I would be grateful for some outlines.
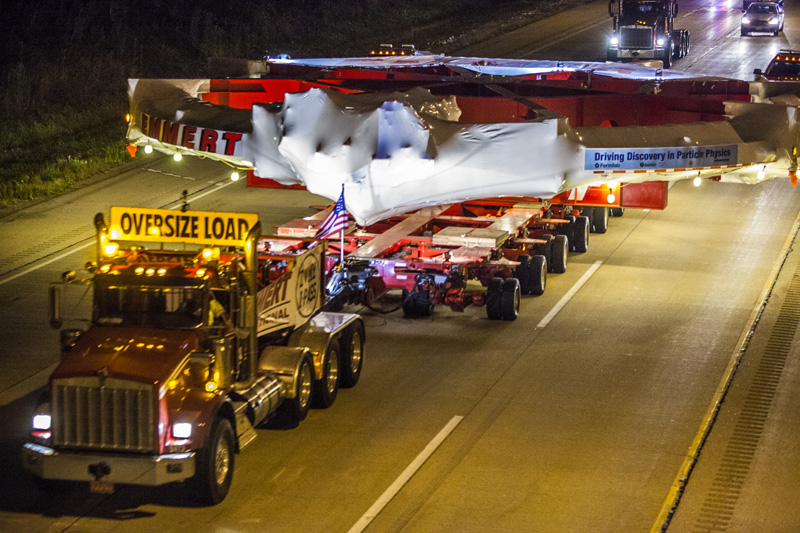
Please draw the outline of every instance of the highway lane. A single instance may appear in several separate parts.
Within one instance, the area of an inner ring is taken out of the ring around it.
[[[173,205],[184,188],[205,197],[191,201],[194,209],[258,211],[272,224],[309,213],[308,204],[329,202],[298,191],[247,191],[240,182],[213,194],[215,183],[227,184],[224,167],[186,159],[179,168],[170,160],[157,160],[151,170],[125,175],[1,220],[5,237],[3,257],[22,257],[0,277],[4,324],[0,348],[4,405],[0,406],[0,421],[7,431],[0,443],[1,482],[0,529],[101,531],[190,530],[262,531],[266,529],[346,531],[360,519],[453,417],[464,417],[423,466],[376,517],[369,530],[638,530],[650,528],[798,211],[800,198],[786,182],[772,182],[753,187],[708,183],[698,189],[681,182],[671,189],[670,206],[665,212],[631,211],[613,221],[607,235],[593,235],[587,255],[572,256],[567,274],[551,277],[546,295],[524,300],[522,317],[514,323],[489,322],[480,308],[457,314],[438,308],[433,319],[413,320],[367,312],[368,356],[361,384],[343,392],[330,410],[314,412],[296,429],[270,428],[259,431],[259,439],[239,456],[232,495],[217,508],[195,508],[171,487],[149,490],[125,487],[112,497],[88,496],[83,490],[60,498],[38,496],[21,473],[16,456],[36,393],[36,373],[56,361],[55,336],[46,326],[45,285],[65,269],[76,269],[91,258],[90,247],[10,281],[5,280],[64,252],[67,244],[81,245],[91,233],[91,216],[117,202],[153,207]],[[599,261],[599,268],[546,328],[536,328],[544,316]],[[44,256],[24,252],[61,235]]]

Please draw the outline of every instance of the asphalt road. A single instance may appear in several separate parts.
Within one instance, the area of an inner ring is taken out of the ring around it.
[[[780,257],[800,210],[800,194],[784,180],[750,186],[708,182],[697,188],[684,181],[673,186],[666,211],[630,211],[612,220],[607,235],[592,235],[588,254],[571,255],[567,273],[550,277],[545,295],[523,300],[521,317],[513,323],[488,322],[482,308],[459,314],[439,308],[430,319],[406,320],[399,312],[385,315],[364,310],[368,340],[364,372],[358,387],[342,392],[331,409],[313,411],[299,427],[259,429],[259,438],[239,456],[231,494],[219,507],[197,508],[174,486],[151,489],[124,486],[113,496],[89,495],[84,487],[57,497],[38,494],[22,472],[18,457],[32,406],[50,368],[57,363],[57,334],[47,327],[46,286],[66,269],[79,270],[91,257],[92,217],[114,204],[173,208],[187,189],[192,209],[258,212],[265,227],[313,212],[308,206],[331,202],[300,191],[252,190],[228,181],[226,167],[187,157],[180,165],[161,157],[61,197],[1,217],[0,270],[0,425],[5,431],[0,439],[0,530],[70,531],[346,531],[366,525],[368,531],[642,531],[654,524]],[[800,519],[790,512],[800,485],[796,469],[798,366],[789,355],[778,377],[768,376],[775,389],[746,471],[733,472],[743,481],[737,493],[714,494],[736,426],[759,370],[771,334],[780,320],[797,261],[792,252],[761,320],[673,522],[675,532],[721,524],[732,531],[797,529]],[[674,67],[727,76],[765,66],[777,42],[784,47],[800,21],[789,17],[785,36],[740,38],[737,5],[717,12],[682,1],[683,25],[692,31],[693,52]],[[481,55],[590,59],[603,57],[601,29],[610,27],[603,2],[583,8],[577,18],[587,31],[565,31],[562,15],[509,37],[513,43],[487,43]],[[704,523],[713,509],[724,511]]]

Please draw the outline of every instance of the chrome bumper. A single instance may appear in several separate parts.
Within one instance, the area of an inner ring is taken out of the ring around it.
[[[61,452],[45,446],[33,443],[26,443],[22,450],[23,467],[43,479],[82,481],[90,481],[96,478],[90,471],[105,473],[102,480],[117,483],[155,486],[187,479],[195,475],[195,453],[184,453],[155,456],[144,456],[75,452]]]
[[[657,59],[663,57],[664,49],[617,49],[617,57],[621,59],[623,58],[628,59],[636,58],[645,59]]]

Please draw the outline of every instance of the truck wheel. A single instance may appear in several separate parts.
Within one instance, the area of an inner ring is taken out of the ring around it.
[[[205,446],[198,452],[196,460],[196,472],[191,481],[195,499],[206,505],[215,505],[224,500],[228,493],[231,485],[234,467],[234,435],[230,423],[227,419],[218,417],[213,422]]]
[[[549,264],[552,251],[553,235],[545,235],[541,238],[547,242],[539,245],[536,250],[536,254],[544,256],[547,260]],[[523,293],[528,294],[531,292],[527,292],[523,291]]]
[[[339,343],[337,339],[332,339],[327,346],[322,362],[322,375],[320,379],[314,381],[313,399],[316,406],[322,408],[329,408],[334,402],[338,393],[339,383],[339,364],[340,360],[339,347]]]
[[[537,296],[541,295],[545,292],[547,273],[547,262],[544,256],[536,255],[532,257],[531,266],[531,293]]]
[[[313,363],[310,355],[306,355],[302,361],[297,381],[294,385],[295,387],[295,398],[286,399],[280,407],[281,412],[293,422],[298,423],[306,418],[311,405],[313,385],[314,380]]]
[[[340,387],[347,388],[355,386],[359,380],[363,364],[363,356],[364,350],[365,334],[363,325],[360,321],[356,321],[345,330],[341,345],[342,351],[341,358]]]
[[[584,253],[588,250],[589,234],[589,221],[587,217],[583,216],[576,217],[576,218],[571,237],[570,243],[572,251],[579,253]]]
[[[621,207],[614,207],[610,208],[610,215],[614,217],[620,217],[624,215],[625,208]]]
[[[515,321],[519,314],[521,294],[519,279],[514,278],[508,278],[503,281],[501,297],[501,318],[505,321]]]
[[[564,235],[556,235],[554,238],[551,253],[551,258],[548,270],[554,273],[563,273],[566,271],[569,243],[567,237]]]
[[[417,292],[415,293],[409,293],[404,299],[402,304],[404,313],[407,316],[429,316],[433,315],[434,305],[429,295],[430,294]]]
[[[671,67],[672,63],[672,50],[670,46],[669,48],[665,49],[663,53],[662,59],[663,67],[664,69],[668,69]]]
[[[609,213],[608,207],[593,207],[593,215],[591,220],[592,224],[592,232],[602,234],[606,233],[608,229]]]
[[[487,315],[490,320],[499,320],[502,318],[501,303],[503,279],[498,277],[492,277],[487,284],[486,301],[486,305]]]
[[[530,269],[531,255],[521,255],[516,259],[520,263],[514,270],[514,275],[519,281],[522,293],[525,294],[530,294]]]

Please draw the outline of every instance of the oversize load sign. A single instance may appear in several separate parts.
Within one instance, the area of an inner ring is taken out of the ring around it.
[[[683,147],[645,148],[625,148],[585,149],[585,170],[629,170],[690,168],[732,165],[737,164],[737,145]]]
[[[183,212],[174,210],[121,207],[111,207],[110,216],[110,239],[117,240],[152,242],[174,242],[194,244],[209,244],[239,246],[244,246],[248,232],[258,221],[258,215],[251,213],[235,213],[192,211]]]

